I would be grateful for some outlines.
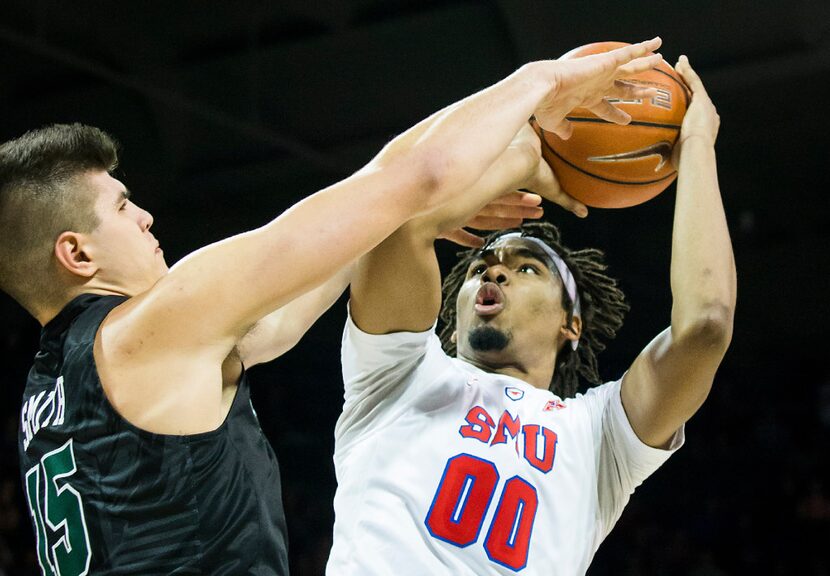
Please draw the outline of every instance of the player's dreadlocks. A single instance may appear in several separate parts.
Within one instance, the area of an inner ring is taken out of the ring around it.
[[[606,266],[603,252],[597,249],[570,250],[561,244],[559,230],[551,224],[543,222],[526,223],[521,228],[492,234],[485,239],[485,245],[502,235],[512,232],[521,232],[523,236],[539,238],[555,250],[565,262],[575,278],[581,301],[582,333],[575,351],[565,344],[559,352],[550,388],[557,395],[564,398],[573,397],[579,389],[579,376],[583,376],[592,386],[601,382],[598,372],[597,356],[605,347],[605,341],[613,338],[622,324],[624,315],[629,308],[616,281],[605,274]],[[443,289],[444,302],[440,317],[443,323],[440,335],[444,350],[451,356],[456,355],[456,345],[450,339],[456,327],[456,301],[470,264],[479,254],[479,250],[468,250],[459,253],[459,261],[444,280]],[[571,319],[573,305],[563,289],[563,306]]]

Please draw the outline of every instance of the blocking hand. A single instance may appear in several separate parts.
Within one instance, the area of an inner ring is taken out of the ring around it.
[[[507,194],[489,203],[463,225],[478,230],[492,231],[519,227],[525,219],[541,218],[544,209],[540,206],[542,199],[539,195],[527,192],[515,191]],[[449,240],[461,246],[473,248],[480,248],[485,244],[482,238],[460,227],[440,235],[439,238]]]
[[[653,68],[662,58],[659,54],[645,55],[660,48],[662,40],[658,37],[651,40],[623,47],[607,52],[582,57],[535,63],[540,66],[542,75],[551,81],[552,89],[534,113],[540,126],[564,139],[570,138],[573,129],[565,116],[576,107],[585,107],[602,119],[618,124],[627,124],[630,120],[630,115],[612,105],[606,98],[632,99],[652,97],[656,91],[652,88],[645,88],[619,79]]]

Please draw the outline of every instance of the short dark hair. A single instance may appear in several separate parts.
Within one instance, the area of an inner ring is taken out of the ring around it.
[[[38,306],[59,299],[58,288],[51,274],[54,242],[63,231],[89,232],[95,229],[99,222],[94,209],[95,197],[78,188],[78,176],[93,170],[113,171],[118,163],[117,142],[99,128],[77,124],[57,124],[30,131],[17,138],[0,145],[0,289],[8,293],[31,312]]]
[[[566,344],[559,352],[550,387],[551,391],[563,398],[573,397],[579,390],[579,377],[585,378],[591,386],[602,382],[598,372],[597,356],[605,347],[605,341],[612,339],[622,324],[625,313],[629,308],[615,280],[604,273],[607,267],[602,251],[595,249],[570,250],[561,243],[559,230],[550,223],[542,222],[525,223],[521,228],[493,233],[484,240],[488,244],[501,235],[511,232],[521,232],[523,236],[539,238],[552,248],[564,261],[572,273],[576,282],[581,304],[582,333],[576,351]],[[445,279],[442,288],[444,299],[440,317],[443,324],[440,335],[444,350],[451,355],[456,355],[456,345],[450,339],[456,328],[456,305],[458,294],[470,264],[478,257],[480,250],[472,249],[458,253],[459,261]],[[571,301],[563,291],[562,305],[570,317],[573,311]]]

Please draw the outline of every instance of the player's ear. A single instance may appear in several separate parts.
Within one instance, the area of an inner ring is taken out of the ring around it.
[[[54,254],[61,268],[74,275],[86,278],[92,277],[98,271],[98,266],[90,259],[85,247],[85,235],[71,231],[67,231],[60,234],[55,243],[54,250]]]
[[[457,331],[453,331],[450,338],[451,343],[456,344],[457,344]]]
[[[582,326],[581,317],[577,316],[573,316],[569,324],[567,321],[560,327],[560,338],[564,338],[565,340],[573,342],[578,341],[581,336],[582,330]]]

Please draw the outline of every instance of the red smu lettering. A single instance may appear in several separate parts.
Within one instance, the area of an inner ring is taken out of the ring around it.
[[[507,436],[517,440],[520,429],[524,435],[523,450],[524,458],[535,468],[546,474],[553,468],[558,437],[555,432],[545,427],[535,424],[521,425],[520,417],[513,418],[507,410],[503,412],[497,425],[487,411],[479,406],[474,406],[467,414],[465,420],[467,424],[460,427],[459,432],[463,437],[472,438],[484,443],[488,443],[492,446],[498,444],[507,443]],[[540,431],[543,438],[542,455],[539,455],[539,439]],[[518,442],[515,447],[518,451]]]
[[[524,434],[524,457],[531,465],[544,473],[549,472],[553,466],[555,455],[557,439],[557,434],[550,429],[536,425],[526,425],[521,428]],[[544,438],[544,450],[541,459],[538,455],[538,446],[537,448],[540,427]]]
[[[507,435],[505,431],[515,440],[518,436],[521,426],[520,420],[518,416],[514,419],[507,411],[504,411],[496,427],[496,432],[490,444],[493,445],[507,442]],[[515,445],[518,451],[518,444]]]
[[[484,443],[488,442],[495,424],[491,416],[481,407],[475,405],[468,413],[465,419],[468,424],[460,427],[459,432],[463,437],[476,439]]]

